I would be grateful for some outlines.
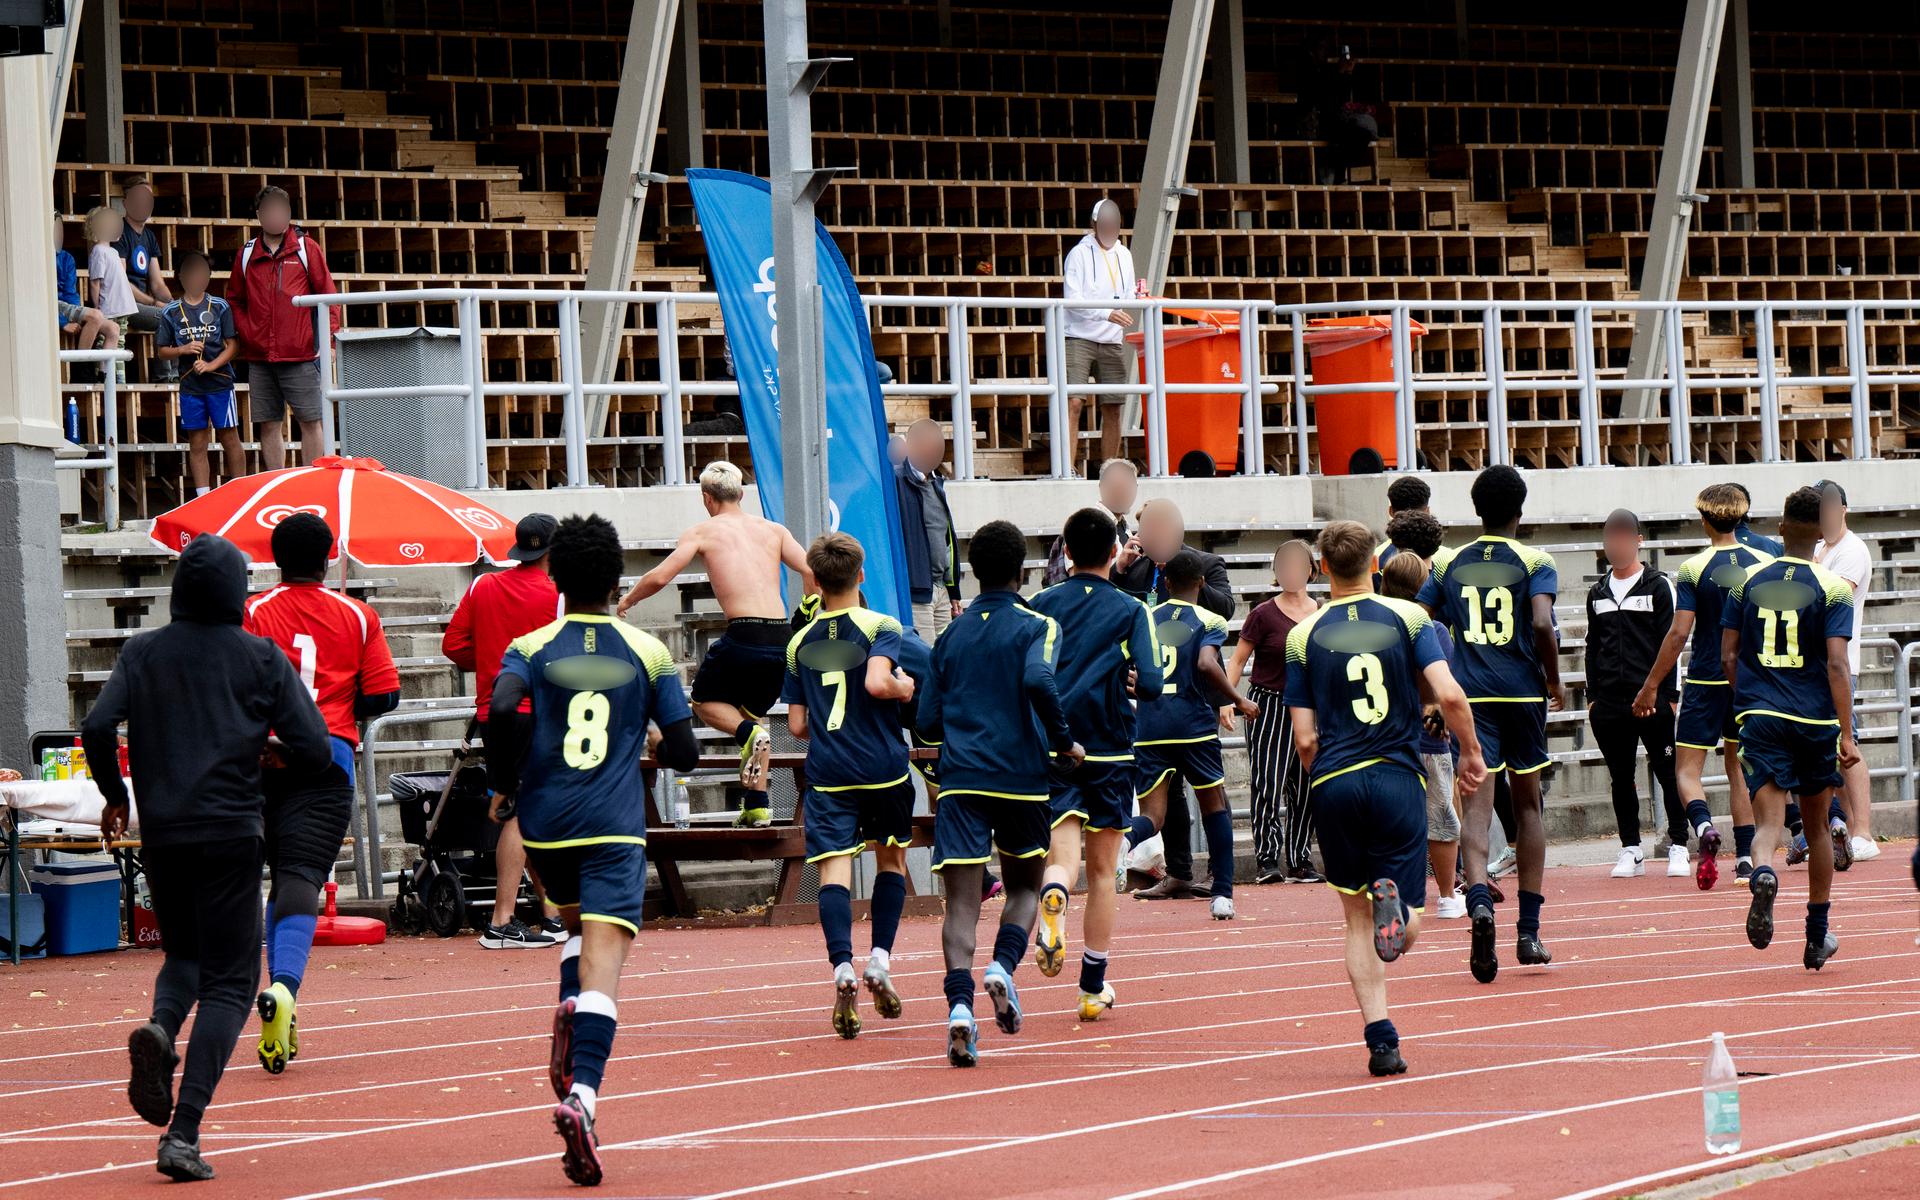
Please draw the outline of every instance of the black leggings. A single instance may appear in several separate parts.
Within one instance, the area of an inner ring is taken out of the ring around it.
[[[198,1012],[179,1084],[173,1128],[194,1136],[251,1011],[259,974],[262,931],[260,886],[265,847],[259,837],[222,842],[146,847],[142,856],[166,956],[155,981],[152,1018],[173,1041],[196,1004]]]
[[[1675,778],[1674,747],[1674,718],[1669,710],[1644,718],[1595,711],[1589,717],[1595,740],[1604,758],[1610,778],[1612,802],[1622,846],[1639,847],[1642,838],[1639,798],[1636,783],[1638,749],[1644,746],[1663,800],[1671,843],[1684,846],[1688,843],[1688,823]]]

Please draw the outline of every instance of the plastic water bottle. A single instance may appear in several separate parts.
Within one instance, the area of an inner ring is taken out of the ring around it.
[[[1710,1154],[1723,1155],[1736,1153],[1741,1147],[1741,1120],[1737,1074],[1722,1032],[1712,1034],[1712,1046],[1704,1067],[1702,1090],[1706,1149]]]
[[[66,402],[64,414],[64,430],[65,440],[78,445],[81,441],[80,416],[77,398],[69,397]]]
[[[690,827],[690,795],[687,778],[677,775],[673,781],[671,792],[672,820],[675,827],[683,829]]]

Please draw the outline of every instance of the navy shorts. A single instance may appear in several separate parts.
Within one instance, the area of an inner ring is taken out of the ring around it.
[[[1218,786],[1225,782],[1221,741],[1217,736],[1199,742],[1142,745],[1135,748],[1137,757],[1135,766],[1136,798],[1145,796],[1170,776],[1178,773],[1190,787],[1196,790]]]
[[[1751,793],[1769,784],[1798,796],[1810,796],[1843,783],[1838,764],[1838,724],[1811,724],[1762,713],[1751,713],[1740,720],[1739,759]]]
[[[826,791],[809,788],[804,802],[804,825],[807,862],[817,862],[825,858],[862,853],[869,842],[903,847],[912,841],[915,792],[910,780],[904,780],[881,787]]]
[[[180,409],[179,427],[185,430],[196,431],[211,428],[224,429],[237,427],[239,423],[234,390],[229,389],[210,393],[183,391],[179,395]]]
[[[1009,799],[965,792],[942,795],[936,812],[932,869],[938,871],[949,865],[985,864],[997,850],[1002,857],[1029,858],[1046,854],[1051,844],[1049,805],[1042,801]]]
[[[577,908],[581,922],[598,921],[621,926],[637,936],[642,921],[647,867],[643,840],[617,840],[543,847],[530,842],[526,846],[528,861],[549,902],[562,909]]]
[[[1345,894],[1362,894],[1377,879],[1392,878],[1409,909],[1423,909],[1427,882],[1428,805],[1424,780],[1401,767],[1380,763],[1335,775],[1311,786],[1311,802],[1327,882]]]
[[[1740,737],[1738,724],[1733,719],[1733,690],[1730,685],[1689,684],[1684,689],[1678,714],[1675,737],[1675,745],[1711,751],[1723,741],[1737,744]]]
[[[1094,761],[1089,759],[1070,772],[1054,771],[1050,783],[1050,824],[1056,826],[1069,817],[1079,816],[1087,830],[1126,829],[1131,823],[1134,805],[1135,762],[1131,761]]]
[[[1489,772],[1505,770],[1518,774],[1536,773],[1550,764],[1546,735],[1546,706],[1544,701],[1475,701],[1471,704],[1476,731]]]
[[[783,619],[742,618],[730,621],[726,632],[711,645],[701,662],[692,685],[690,698],[693,703],[712,702],[732,705],[757,718],[763,718],[778,699],[786,677],[786,647],[793,634],[790,623]]]
[[[916,751],[935,750],[935,755],[925,758],[914,757],[910,759],[909,766],[920,775],[927,785],[937,788],[939,759],[937,753],[938,747],[921,739],[917,731],[911,731],[910,747]]]

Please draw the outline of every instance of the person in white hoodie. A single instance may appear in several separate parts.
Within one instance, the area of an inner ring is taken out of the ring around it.
[[[1125,330],[1134,323],[1131,313],[1101,303],[1135,298],[1138,293],[1133,261],[1128,247],[1118,239],[1123,217],[1115,201],[1103,197],[1093,205],[1090,216],[1091,228],[1066,256],[1063,297],[1069,301],[1087,301],[1091,307],[1065,309],[1065,367],[1070,385],[1133,383],[1134,353],[1125,341]],[[1124,430],[1123,415],[1127,396],[1103,393],[1098,400],[1101,463],[1120,457]],[[1068,399],[1073,461],[1078,469],[1080,420],[1087,396],[1075,394]]]

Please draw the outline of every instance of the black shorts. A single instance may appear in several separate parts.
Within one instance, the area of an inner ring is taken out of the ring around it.
[[[1471,704],[1476,731],[1489,772],[1507,771],[1517,774],[1529,774],[1542,770],[1550,764],[1546,732],[1547,707],[1544,701],[1475,701]]]
[[[598,921],[617,925],[637,936],[642,919],[646,877],[645,843],[639,839],[622,839],[550,846],[526,845],[528,861],[549,902],[561,909],[577,908],[582,922]]]
[[[903,779],[896,783],[873,788],[855,788],[829,791],[809,788],[804,803],[804,825],[807,862],[863,852],[869,842],[904,847],[912,841],[915,792],[910,780]]]
[[[1029,858],[1047,854],[1051,844],[1050,807],[1045,801],[1002,798],[967,792],[943,794],[936,812],[932,869],[938,871],[950,865],[987,864],[996,850],[1004,857]]]
[[[1379,878],[1393,879],[1407,907],[1419,911],[1424,905],[1427,877],[1427,802],[1424,782],[1418,775],[1391,764],[1380,763],[1330,776],[1311,788],[1315,824],[1327,880],[1338,892],[1360,894]]]
[[[1080,817],[1086,830],[1124,830],[1130,825],[1133,814],[1135,764],[1131,761],[1097,761],[1090,758],[1069,773],[1055,771],[1050,781],[1050,825],[1056,826],[1070,817]]]
[[[1136,778],[1137,796],[1144,797],[1170,776],[1178,775],[1194,790],[1216,787],[1224,783],[1222,744],[1217,736],[1196,742],[1137,745]]]
[[[1750,793],[1770,784],[1796,796],[1814,796],[1827,789],[1842,785],[1842,774],[1838,765],[1838,743],[1841,732],[1837,723],[1814,724],[1765,713],[1750,713],[1740,718],[1739,758]]]
[[[786,618],[738,618],[730,621],[726,632],[709,647],[694,678],[690,698],[693,703],[713,702],[733,705],[757,719],[762,718],[779,698],[786,675],[785,649],[794,632]]]
[[[1738,744],[1739,736],[1738,724],[1733,720],[1732,686],[1723,684],[1690,684],[1683,691],[1676,724],[1675,745],[1710,751],[1725,742]]]
[[[296,772],[282,767],[262,770],[266,861],[276,874],[288,874],[322,887],[331,876],[351,821],[353,792],[348,776],[337,765],[331,764],[318,773]]]

